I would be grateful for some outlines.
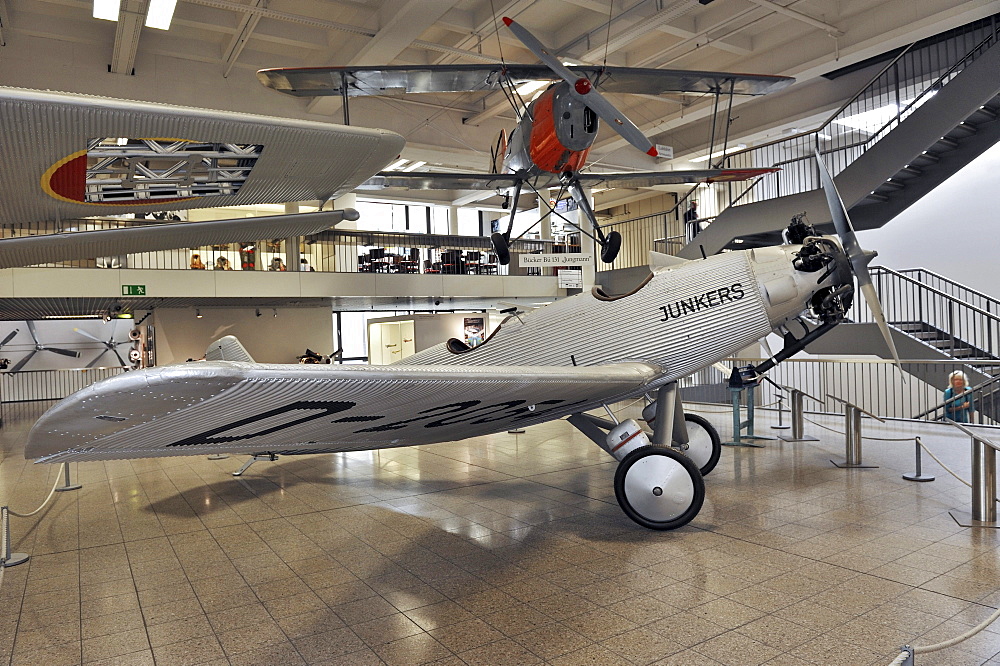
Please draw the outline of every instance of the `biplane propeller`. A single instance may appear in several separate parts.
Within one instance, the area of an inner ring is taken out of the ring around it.
[[[503,22],[543,64],[461,65],[269,69],[258,71],[258,77],[265,86],[296,96],[340,95],[346,98],[356,96],[383,96],[423,92],[465,92],[501,88],[514,103],[516,87],[532,81],[552,81],[549,87],[522,110],[515,106],[520,121],[508,135],[501,134],[491,158],[492,173],[479,174],[420,171],[402,172],[383,171],[358,188],[376,190],[385,188],[495,190],[508,192],[511,212],[506,231],[493,233],[491,240],[501,264],[508,264],[513,223],[522,189],[526,185],[534,191],[559,186],[568,191],[590,223],[604,263],[611,263],[617,255],[622,241],[618,231],[605,234],[598,224],[585,187],[647,187],[655,185],[744,180],[772,172],[777,169],[707,169],[703,170],[596,173],[582,171],[602,120],[637,149],[656,158],[656,148],[634,123],[605,97],[602,92],[650,94],[681,93],[760,95],[779,90],[794,82],[790,77],[713,72],[596,66],[565,66],[531,32],[506,16]]]

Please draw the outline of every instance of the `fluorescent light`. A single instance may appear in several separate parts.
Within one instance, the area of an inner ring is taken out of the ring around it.
[[[388,171],[397,170],[409,161],[408,159],[402,158],[391,164],[384,169],[384,170]]]
[[[119,17],[120,7],[121,0],[94,0],[93,17],[99,19],[106,20],[117,21]]]
[[[145,24],[148,27],[164,30],[168,30],[170,26],[177,0],[150,0],[149,8],[147,14]]]
[[[714,152],[710,155],[697,157],[690,160],[692,162],[702,162],[707,161],[710,159],[741,150],[745,149],[747,146],[741,143],[724,151],[718,151]]]
[[[516,89],[516,93],[521,96],[526,96],[548,85],[549,81],[542,80],[544,81],[530,81],[523,84]]]
[[[425,161],[417,161],[401,170],[407,172],[411,172],[417,170],[428,163]]]

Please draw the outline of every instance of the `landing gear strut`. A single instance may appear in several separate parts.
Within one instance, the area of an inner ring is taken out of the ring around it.
[[[675,529],[688,523],[698,515],[705,497],[703,474],[707,474],[717,464],[721,450],[720,438],[714,428],[701,417],[684,414],[675,382],[658,388],[656,401],[645,410],[647,421],[655,427],[652,442],[635,420],[629,419],[619,423],[580,413],[572,415],[568,421],[619,461],[614,483],[616,497],[624,513],[635,522],[650,529],[663,530]]]

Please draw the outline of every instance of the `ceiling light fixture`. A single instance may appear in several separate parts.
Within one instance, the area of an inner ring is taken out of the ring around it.
[[[119,17],[120,7],[121,0],[94,0],[93,15],[94,18],[105,20],[117,21]]]
[[[196,318],[200,319],[204,317],[203,316],[200,310],[200,308],[198,309],[196,309]]]
[[[411,172],[422,167],[428,163],[425,161],[417,161],[401,170],[404,172]]]
[[[408,162],[409,160],[405,158],[401,158],[389,165],[383,170],[389,171],[396,170],[400,168]]]
[[[273,309],[273,316],[275,319],[278,315],[277,310],[275,309]]]
[[[145,23],[147,27],[163,30],[168,30],[171,23],[177,0],[150,0]]]

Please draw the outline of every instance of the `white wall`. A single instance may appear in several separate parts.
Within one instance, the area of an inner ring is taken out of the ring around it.
[[[209,343],[225,335],[235,335],[256,361],[267,363],[296,363],[296,356],[301,355],[307,347],[317,352],[327,354],[333,351],[333,327],[331,311],[327,308],[279,308],[275,318],[271,308],[261,308],[262,317],[256,317],[254,309],[228,308],[200,308],[203,318],[197,320],[194,308],[174,309],[157,309],[151,319],[156,328],[156,343],[157,365],[185,362],[189,358],[202,358]]]
[[[923,267],[1000,299],[1000,272],[997,268],[1000,251],[1000,143],[989,150],[881,229],[859,232],[859,240],[864,248],[878,250],[879,255],[873,263],[896,269]]]

